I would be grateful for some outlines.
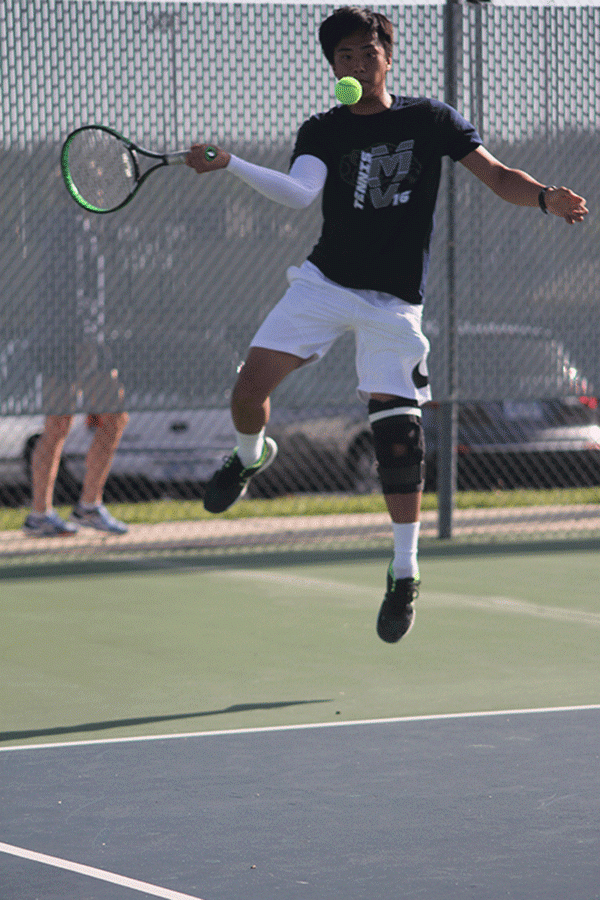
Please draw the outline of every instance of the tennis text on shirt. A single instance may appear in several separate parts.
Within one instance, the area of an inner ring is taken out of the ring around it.
[[[354,208],[364,209],[366,196],[376,209],[409,201],[410,190],[402,191],[398,189],[409,174],[414,140],[401,142],[396,148],[391,149],[386,145],[377,146],[368,151],[361,151],[359,167],[354,195]]]

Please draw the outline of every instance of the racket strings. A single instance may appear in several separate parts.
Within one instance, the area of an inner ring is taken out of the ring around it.
[[[118,137],[100,130],[88,129],[75,134],[68,148],[68,175],[75,190],[88,208],[106,211],[116,208],[124,202],[136,187],[137,174],[133,158],[130,152]]]

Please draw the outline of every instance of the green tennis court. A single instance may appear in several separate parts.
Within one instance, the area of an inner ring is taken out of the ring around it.
[[[598,899],[597,830],[599,793],[596,740],[600,690],[597,548],[426,548],[421,557],[423,582],[415,629],[397,646],[380,643],[374,628],[387,560],[372,553],[304,558],[281,554],[205,560],[191,556],[81,563],[2,573],[2,739],[3,829],[0,844],[7,898],[59,900],[67,895],[116,900],[138,894],[181,900],[261,900],[278,897],[318,900],[424,895],[433,900],[510,897]]]
[[[422,587],[414,630],[399,645],[387,646],[376,637],[374,623],[382,597],[387,559],[370,554],[296,560],[274,554],[209,562],[189,557],[66,567],[4,573],[1,588],[2,629],[0,663],[4,746],[111,737],[125,737],[463,712],[595,704],[600,701],[598,560],[596,548],[557,549],[548,548],[455,548],[442,553],[426,548],[421,555]]]

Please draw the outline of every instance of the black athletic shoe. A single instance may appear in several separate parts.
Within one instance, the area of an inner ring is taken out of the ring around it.
[[[419,579],[411,577],[399,579],[395,578],[391,562],[387,574],[387,590],[377,620],[377,633],[382,640],[391,643],[398,642],[411,628],[414,622],[415,614],[413,603],[418,596]]]
[[[267,437],[264,441],[264,446],[260,459],[252,466],[244,467],[237,453],[237,448],[225,462],[223,466],[212,477],[207,484],[204,499],[204,508],[211,513],[220,513],[225,511],[246,493],[250,478],[265,470],[274,460],[277,454],[277,445],[273,439]]]

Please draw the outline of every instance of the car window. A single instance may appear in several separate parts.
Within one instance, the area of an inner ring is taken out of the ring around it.
[[[544,411],[542,403],[535,401],[525,401],[505,400],[503,403],[503,411],[506,418],[510,421],[520,421],[525,420],[543,422],[545,418]]]

